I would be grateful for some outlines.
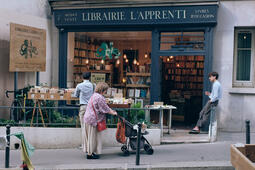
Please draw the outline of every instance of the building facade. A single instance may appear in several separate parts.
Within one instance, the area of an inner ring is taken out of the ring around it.
[[[50,7],[47,0],[31,1],[27,0],[21,1],[15,0],[7,3],[3,3],[0,8],[1,21],[0,32],[0,55],[1,59],[0,74],[0,99],[0,105],[8,106],[13,99],[11,95],[9,99],[5,96],[5,90],[14,90],[14,73],[9,71],[9,65],[10,43],[10,23],[14,23],[44,29],[46,30],[47,47],[46,48],[46,72],[40,72],[40,82],[45,84],[52,85],[52,66],[51,64],[55,62],[52,61],[54,53],[52,49],[54,49],[54,46],[52,42],[52,33],[54,36],[54,29],[52,23]],[[18,88],[22,88],[29,84],[34,86],[36,79],[36,73],[32,72],[19,72],[18,75],[17,82]],[[0,118],[8,118],[9,116],[8,111],[0,110]]]
[[[175,95],[179,96],[177,86],[181,86],[181,75],[175,72],[175,84],[171,87],[166,80],[171,79],[165,75],[172,75],[171,69],[177,71],[182,68],[182,59],[178,56],[185,56],[185,68],[183,65],[182,73],[188,70],[192,70],[192,61],[197,59],[196,64],[196,77],[203,77],[194,81],[191,76],[182,77],[202,88],[198,89],[199,96],[187,100],[194,89],[182,94],[189,105],[188,111],[199,105],[196,109],[197,113],[207,99],[203,92],[211,89],[207,74],[211,71],[217,71],[220,75],[219,80],[222,84],[223,95],[217,111],[219,122],[219,129],[227,131],[245,131],[245,120],[248,119],[254,122],[253,103],[255,99],[254,80],[255,19],[252,15],[255,8],[255,1],[224,0],[220,1],[214,0],[174,1],[176,0],[146,1],[109,1],[105,2],[97,1],[64,1],[50,0],[48,1],[39,1],[34,4],[24,3],[24,11],[15,10],[12,6],[6,6],[1,15],[3,19],[1,35],[1,55],[6,66],[1,68],[1,73],[5,78],[1,79],[3,90],[12,87],[13,81],[12,73],[8,72],[7,64],[9,32],[9,26],[10,22],[47,29],[47,58],[46,73],[40,73],[40,82],[46,83],[50,86],[73,87],[74,66],[73,62],[75,49],[76,38],[92,36],[99,40],[95,32],[105,37],[105,32],[109,33],[111,37],[120,37],[124,35],[120,32],[136,32],[140,34],[128,34],[137,42],[136,46],[140,46],[139,41],[149,44],[144,46],[145,50],[139,50],[140,54],[149,52],[151,57],[150,74],[151,78],[150,91],[150,102],[165,100],[171,104],[178,104]],[[19,73],[19,87],[28,83],[33,84],[35,80],[35,73]],[[182,39],[174,38],[175,44],[171,44],[172,39],[162,39],[162,37],[172,37],[179,34]],[[172,60],[171,55],[177,62],[173,69],[167,62]],[[37,8],[41,10],[30,11],[31,6],[38,6],[37,3],[46,4]],[[110,39],[108,35],[108,40],[121,45],[123,40]],[[137,35],[143,35],[148,38],[139,40]],[[193,119],[198,115],[194,113],[193,118],[186,115],[186,119]],[[135,57],[140,62],[144,61],[139,55]],[[131,16],[128,21],[126,17],[123,11]],[[2,100],[2,105],[7,105],[6,100]],[[165,67],[167,73],[162,77]],[[119,45],[118,49],[126,50]],[[194,19],[186,19],[192,15]],[[174,100],[166,100],[174,96]],[[165,92],[161,89],[171,89]],[[200,69],[199,63],[203,65]],[[52,13],[49,13],[49,6]],[[192,46],[190,41],[194,41]],[[201,74],[197,73],[202,70]]]
[[[223,90],[223,97],[217,110],[220,125],[219,128],[223,130],[232,131],[244,131],[245,125],[245,120],[249,119],[252,123],[254,119],[253,107],[254,95],[254,47],[254,19],[252,15],[255,4],[255,1],[239,1],[223,0],[218,2],[212,1],[184,1],[184,5],[192,5],[192,3],[196,3],[196,5],[203,5],[213,3],[218,3],[217,25],[213,29],[211,34],[213,38],[213,43],[209,48],[208,55],[212,56],[211,58],[207,56],[207,61],[205,61],[205,68],[203,85],[203,91],[211,89],[207,81],[207,73],[210,71],[217,71],[220,75],[219,79],[222,84]],[[122,4],[117,1],[112,1],[108,4],[96,3],[91,3],[87,0],[87,4],[82,4],[87,8],[101,8],[108,5],[114,8],[123,7],[123,4],[129,7],[132,6],[159,6],[163,4],[171,6],[180,5],[177,1],[162,1],[158,2],[150,1],[136,1],[136,3],[130,4],[126,2]],[[161,89],[160,84],[161,80],[156,78],[161,76],[155,75],[151,87],[153,89]],[[161,95],[156,96],[162,92],[160,91],[155,91],[151,98],[155,97],[152,101],[160,100]],[[246,41],[240,41],[242,36],[247,38]],[[239,47],[238,43],[242,43],[244,44]],[[63,4],[58,7],[65,8]],[[203,96],[203,102],[207,99]],[[49,2],[53,5],[53,0]],[[152,72],[152,74],[157,74],[157,72]],[[75,2],[74,5],[70,8],[75,7]]]

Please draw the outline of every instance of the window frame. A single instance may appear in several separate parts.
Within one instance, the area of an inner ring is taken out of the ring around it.
[[[247,87],[249,88],[254,87],[254,70],[255,66],[254,66],[255,48],[255,29],[249,28],[244,28],[237,27],[234,31],[234,59],[233,76],[233,87]],[[252,34],[251,37],[251,57],[250,74],[250,80],[248,81],[244,81],[236,80],[237,76],[237,63],[238,47],[237,49],[238,41],[238,33],[240,33],[241,32],[249,32]]]

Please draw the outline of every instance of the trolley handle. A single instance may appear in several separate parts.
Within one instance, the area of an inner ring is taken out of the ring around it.
[[[123,121],[125,120],[125,118],[117,114],[116,116]]]

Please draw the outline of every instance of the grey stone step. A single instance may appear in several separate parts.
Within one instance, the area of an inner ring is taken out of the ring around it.
[[[209,162],[173,162],[155,165],[141,165],[137,166],[133,164],[118,164],[120,165],[114,164],[101,164],[94,165],[96,164],[85,164],[87,165],[82,164],[78,165],[60,165],[53,168],[52,167],[50,168],[36,167],[36,170],[89,170],[93,169],[104,170],[136,170],[134,169],[143,170],[234,170],[234,169],[230,163],[231,162],[225,161],[211,161]]]

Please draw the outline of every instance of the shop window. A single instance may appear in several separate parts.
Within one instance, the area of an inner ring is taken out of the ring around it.
[[[74,51],[73,56],[71,60],[73,67],[70,67],[70,81],[73,77],[73,86],[76,87],[78,83],[82,82],[82,72],[91,72],[91,80],[93,83],[97,83],[101,81],[106,82],[110,87],[107,93],[107,97],[112,98],[128,98],[145,105],[150,103],[150,93],[151,75],[150,71],[151,59],[151,32],[80,32],[75,34],[73,47]],[[123,103],[126,100],[117,100],[113,102]]]
[[[254,52],[254,30],[250,29],[236,29],[235,32],[235,41],[234,62],[234,73],[233,71],[234,77],[233,86],[236,87],[253,87],[254,82],[253,73],[253,64],[254,58],[253,60]]]
[[[204,32],[161,32],[160,37],[160,50],[166,51],[164,50],[171,51],[203,51],[205,46],[205,43]]]

